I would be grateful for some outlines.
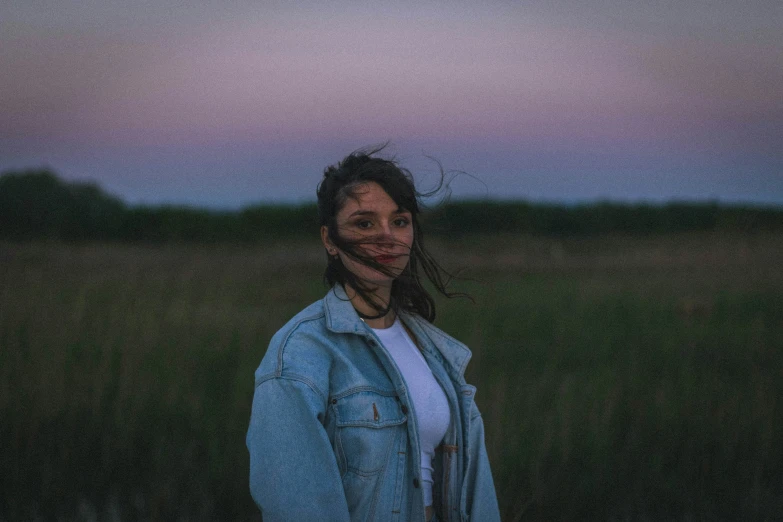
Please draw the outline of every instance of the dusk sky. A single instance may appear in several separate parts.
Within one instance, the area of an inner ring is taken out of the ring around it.
[[[48,167],[67,180],[96,180],[104,189],[132,203],[172,203],[235,209],[256,202],[312,201],[324,168],[358,147],[390,141],[389,152],[414,172],[423,189],[435,182],[437,167],[427,156],[437,158],[446,170],[466,171],[451,181],[455,197],[519,198],[560,202],[706,200],[783,205],[783,3],[779,0],[636,0],[488,2],[331,2],[59,0],[9,0],[0,6],[0,171]]]

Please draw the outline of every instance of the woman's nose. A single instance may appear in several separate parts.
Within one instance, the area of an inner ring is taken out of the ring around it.
[[[392,233],[392,229],[389,223],[382,223],[380,229],[380,233],[378,237],[378,241],[384,243],[390,243],[390,244],[394,242],[394,238]]]
[[[392,239],[392,229],[390,223],[386,222],[387,223],[381,223],[381,238],[388,239]]]

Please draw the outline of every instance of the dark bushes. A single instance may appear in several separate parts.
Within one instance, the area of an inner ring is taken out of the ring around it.
[[[107,194],[94,183],[64,182],[49,170],[4,173],[0,178],[0,239],[19,240],[55,239],[69,241],[96,240],[206,242],[254,242],[265,240],[317,235],[318,220],[315,204],[298,205],[255,205],[236,211],[218,211],[178,206],[128,206],[116,197]],[[605,202],[572,206],[518,201],[475,200],[451,202],[425,213],[423,219],[430,234],[450,237],[469,234],[508,233],[566,236],[585,236],[612,233],[631,235],[647,235],[677,232],[718,230],[751,231],[783,229],[783,207],[721,206],[717,202],[699,203],[674,202],[663,205],[624,204]]]

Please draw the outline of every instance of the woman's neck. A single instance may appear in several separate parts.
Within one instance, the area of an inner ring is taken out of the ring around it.
[[[377,309],[371,305],[357,292],[350,285],[346,284],[344,286],[346,293],[355,309],[366,324],[372,328],[379,329],[384,329],[390,327],[394,322],[396,318],[396,313],[389,308],[386,314],[380,317],[376,317],[379,313]],[[391,296],[391,287],[380,286],[373,289],[369,294],[377,303],[387,306],[390,302]]]

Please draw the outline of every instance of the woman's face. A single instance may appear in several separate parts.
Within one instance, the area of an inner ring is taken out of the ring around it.
[[[336,215],[337,233],[339,237],[354,244],[360,254],[371,258],[388,268],[392,275],[381,272],[363,264],[338,248],[329,240],[327,226],[321,229],[322,239],[329,255],[339,255],[344,266],[361,280],[380,286],[390,286],[393,281],[407,266],[414,236],[411,212],[399,207],[380,185],[374,182],[366,182],[355,188],[355,198],[348,198]]]

